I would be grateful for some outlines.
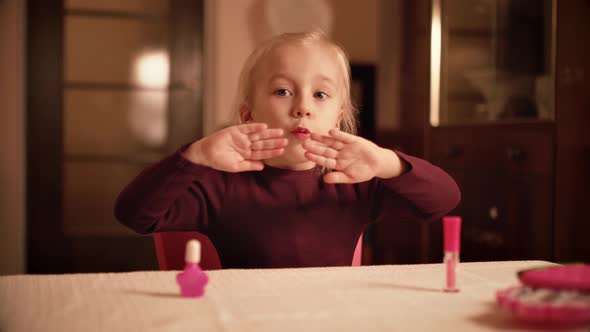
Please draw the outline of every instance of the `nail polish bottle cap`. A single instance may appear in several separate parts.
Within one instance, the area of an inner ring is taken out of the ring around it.
[[[188,263],[200,263],[201,253],[201,245],[199,241],[195,239],[193,239],[188,241],[186,245],[185,258],[185,262]]]

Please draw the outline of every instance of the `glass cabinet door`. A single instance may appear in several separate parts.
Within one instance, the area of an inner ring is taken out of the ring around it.
[[[181,145],[201,137],[201,102],[202,90],[200,80],[202,52],[198,1],[140,0],[129,1],[107,0],[68,0],[64,2],[63,67],[64,209],[63,230],[69,236],[101,235],[106,236],[126,236],[134,234],[114,220],[112,209],[118,193],[144,168],[176,150]]]
[[[430,122],[432,126],[441,126],[480,123],[502,123],[538,121],[550,121],[554,119],[552,82],[554,57],[553,46],[553,0],[433,0],[431,46],[431,95]]]

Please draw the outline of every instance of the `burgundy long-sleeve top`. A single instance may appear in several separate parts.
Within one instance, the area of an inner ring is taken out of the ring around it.
[[[183,157],[179,151],[143,171],[120,193],[115,206],[115,215],[120,222],[141,234],[170,231],[198,231],[208,236],[216,246],[223,268],[265,268],[327,266],[341,266],[350,265],[357,240],[367,224],[375,221],[402,220],[413,221],[438,219],[456,206],[460,199],[460,192],[454,180],[441,169],[423,160],[395,151],[398,155],[410,165],[409,170],[398,177],[387,179],[376,179],[356,184],[326,184],[316,169],[301,171],[286,170],[267,166],[261,171],[229,173],[194,164]]]

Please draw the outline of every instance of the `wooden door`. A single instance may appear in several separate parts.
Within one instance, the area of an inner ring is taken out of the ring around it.
[[[146,0],[137,2],[62,0],[30,0],[28,4],[27,91],[27,174],[28,236],[27,241],[28,273],[43,273],[141,270],[157,268],[152,237],[137,236],[119,224],[112,215],[114,200],[123,187],[143,168],[177,149],[179,145],[201,136],[202,4],[201,0]]]

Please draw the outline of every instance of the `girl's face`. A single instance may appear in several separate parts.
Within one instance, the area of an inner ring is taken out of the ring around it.
[[[329,47],[318,43],[305,45],[282,45],[277,47],[261,60],[253,75],[252,99],[249,106],[244,106],[241,111],[242,122],[265,122],[271,128],[282,128],[289,142],[283,155],[264,162],[271,166],[298,170],[314,168],[315,164],[305,158],[302,143],[313,132],[327,135],[329,129],[338,127],[343,105],[343,75],[336,59],[336,52]]]

